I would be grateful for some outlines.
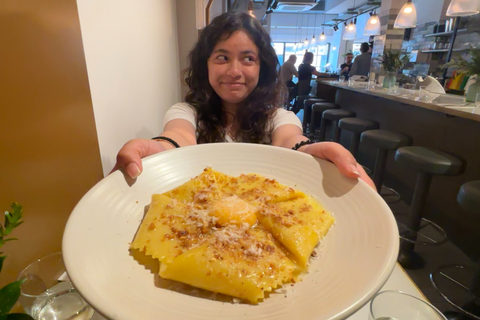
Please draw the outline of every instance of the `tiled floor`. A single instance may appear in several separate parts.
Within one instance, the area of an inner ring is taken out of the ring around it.
[[[419,253],[425,260],[425,265],[422,269],[416,270],[405,270],[431,303],[437,307],[441,312],[451,311],[455,311],[455,308],[453,307],[445,300],[441,296],[436,290],[432,284],[430,278],[430,273],[434,272],[442,266],[453,264],[464,265],[474,267],[478,267],[473,261],[451,242],[448,241],[440,246],[422,246],[416,245],[415,251]],[[402,215],[409,212],[409,207],[405,202],[401,201],[390,206],[396,216],[398,221],[401,221]],[[454,294],[454,298],[460,299],[460,293]]]

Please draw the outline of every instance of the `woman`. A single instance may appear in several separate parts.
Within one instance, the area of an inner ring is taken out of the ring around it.
[[[339,144],[327,142],[314,143],[303,136],[301,123],[294,114],[281,108],[284,86],[278,78],[278,60],[269,36],[257,20],[248,14],[225,13],[215,18],[202,32],[197,43],[189,56],[189,66],[185,72],[186,80],[190,90],[187,95],[184,103],[178,103],[168,110],[164,118],[164,132],[154,140],[142,139],[135,139],[126,143],[119,152],[114,170],[122,168],[131,178],[136,178],[142,171],[141,158],[180,146],[192,145],[198,143],[233,142],[263,143],[288,148],[292,148],[334,162],[344,175],[354,178],[361,178],[374,187],[372,181],[350,153]]]
[[[307,95],[310,93],[311,89],[310,83],[312,78],[312,74],[317,76],[326,75],[316,71],[315,67],[311,65],[313,62],[314,56],[312,52],[306,52],[304,56],[303,60],[298,69],[298,95]]]

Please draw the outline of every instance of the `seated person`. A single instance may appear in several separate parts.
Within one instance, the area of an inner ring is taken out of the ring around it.
[[[341,75],[345,76],[345,80],[347,80],[353,64],[352,63],[353,57],[354,59],[353,53],[347,53],[345,57],[345,63],[341,64],[340,69],[341,67],[341,70],[340,75]]]

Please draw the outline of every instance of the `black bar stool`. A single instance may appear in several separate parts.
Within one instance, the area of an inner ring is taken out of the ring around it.
[[[303,119],[303,133],[307,133],[308,130],[307,130],[311,120],[310,121],[311,115],[312,105],[316,103],[323,102],[327,102],[325,101],[327,100],[319,98],[312,97],[305,99],[303,103],[304,114]],[[311,129],[310,132],[312,132]]]
[[[295,97],[295,101],[292,110],[294,113],[298,113],[303,107],[304,100],[308,99],[309,98],[316,98],[312,95],[298,95]]]
[[[311,139],[315,139],[315,135],[316,123],[320,123],[323,112],[327,110],[334,109],[338,109],[339,105],[333,103],[327,102],[318,102],[312,105],[312,107],[311,112],[310,127],[310,134],[309,138]]]
[[[398,260],[403,267],[407,269],[419,269],[423,267],[424,263],[422,257],[415,252],[414,249],[416,243],[424,245],[438,245],[446,242],[446,235],[442,228],[430,221],[421,217],[424,210],[429,189],[433,175],[458,175],[462,173],[465,166],[463,160],[456,156],[433,149],[416,146],[400,147],[396,152],[395,159],[398,164],[418,172],[416,184],[410,209],[410,213],[406,224],[407,230],[401,231],[401,237],[402,241]],[[418,232],[421,228],[422,220],[428,225],[430,225],[441,234],[441,240],[422,241],[417,241],[417,236],[422,234]]]
[[[474,268],[461,265],[448,265],[440,267],[437,271],[430,274],[430,279],[433,285],[443,298],[461,313],[449,311],[444,314],[449,319],[465,320],[470,319],[480,319],[480,268]],[[480,216],[480,180],[465,183],[461,187],[457,196],[457,201],[463,209],[476,215]]]
[[[341,109],[330,109],[323,112],[320,126],[320,130],[319,141],[325,141],[326,123],[327,119],[332,122],[332,140],[339,143],[341,130],[338,125],[339,120],[349,117],[355,117],[356,113],[355,112]]]
[[[397,202],[400,198],[399,194],[393,189],[383,186],[383,176],[387,160],[388,152],[390,151],[394,151],[401,147],[412,145],[412,138],[409,136],[404,134],[391,131],[376,129],[378,130],[369,130],[362,133],[360,137],[361,144],[376,148],[377,152],[373,175],[373,180],[379,194],[384,195],[382,192],[382,187],[389,190],[396,195],[396,200]]]
[[[343,118],[339,121],[338,126],[343,130],[352,132],[352,136],[350,144],[350,151],[355,158],[358,151],[360,140],[360,136],[362,132],[369,130],[377,129],[379,126],[378,122],[370,120],[357,118],[353,118],[347,117],[349,118]]]

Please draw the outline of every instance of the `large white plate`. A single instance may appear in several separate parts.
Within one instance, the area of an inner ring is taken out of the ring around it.
[[[76,288],[95,309],[108,318],[117,320],[198,319],[212,320],[219,319],[269,319],[282,320],[341,319],[346,318],[368,302],[387,280],[395,264],[399,245],[397,226],[390,210],[381,197],[363,182],[341,176],[333,164],[302,153],[282,148],[261,145],[229,143],[192,146],[166,152],[144,159],[144,172],[134,183],[127,181],[120,172],[115,172],[101,181],[88,192],[77,205],[68,220],[63,239],[63,253],[67,271]],[[155,286],[154,275],[129,255],[129,245],[136,232],[152,194],[165,192],[200,174],[207,165],[226,174],[257,173],[276,179],[282,183],[299,189],[319,199],[334,215],[336,222],[318,249],[320,255],[311,262],[309,272],[301,282],[281,288],[258,305],[236,304],[213,300]]]

